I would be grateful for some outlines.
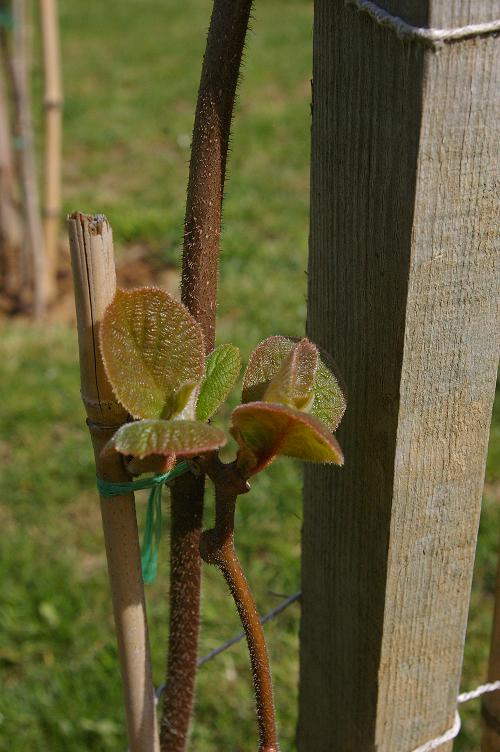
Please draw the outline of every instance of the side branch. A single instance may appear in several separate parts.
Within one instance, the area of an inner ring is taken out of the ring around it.
[[[256,703],[256,711],[259,734],[259,752],[279,752],[275,716],[271,672],[263,628],[251,591],[236,553],[234,542],[234,517],[237,495],[249,491],[248,483],[240,476],[235,464],[225,465],[214,456],[208,463],[207,471],[215,485],[216,497],[216,519],[214,528],[203,533],[200,545],[201,555],[205,562],[217,566],[223,575],[235,602],[245,633],[249,650]]]

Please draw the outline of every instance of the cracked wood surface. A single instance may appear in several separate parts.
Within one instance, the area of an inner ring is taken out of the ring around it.
[[[451,727],[458,691],[499,346],[499,267],[496,228],[498,217],[499,59],[494,36],[462,41],[431,52],[417,43],[406,43],[339,0],[316,0],[314,43],[314,81],[308,336],[332,353],[347,383],[348,409],[338,436],[347,460],[343,469],[306,468],[303,546],[303,617],[301,631],[301,704],[298,739],[300,752],[408,752]],[[490,2],[428,1],[426,15],[433,25],[446,26],[492,19]],[[392,0],[390,10],[413,4]]]

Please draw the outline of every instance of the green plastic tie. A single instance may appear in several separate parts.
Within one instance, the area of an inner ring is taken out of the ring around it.
[[[13,18],[10,12],[6,10],[0,10],[0,27],[8,28],[9,29],[13,27]]]
[[[102,496],[109,497],[124,495],[137,490],[150,489],[141,554],[141,562],[143,581],[148,584],[152,583],[156,578],[158,563],[158,554],[162,528],[162,492],[164,484],[189,471],[189,465],[185,460],[175,466],[171,471],[153,476],[129,482],[116,482],[106,481],[96,476],[97,488]]]

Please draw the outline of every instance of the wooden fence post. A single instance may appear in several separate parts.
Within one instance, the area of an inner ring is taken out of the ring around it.
[[[298,739],[300,752],[409,752],[452,726],[458,691],[499,344],[499,263],[494,241],[497,218],[499,56],[492,53],[499,40],[489,29],[456,35],[454,41],[436,41],[440,35],[415,31],[413,27],[454,28],[500,18],[499,0],[380,0],[378,7],[361,0],[315,0],[311,231],[308,336],[332,353],[347,383],[348,408],[339,437],[347,459],[343,469],[306,468],[303,546],[303,614],[301,630],[301,682]]]

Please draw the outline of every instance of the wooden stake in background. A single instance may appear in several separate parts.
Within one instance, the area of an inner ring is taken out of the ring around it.
[[[111,228],[102,214],[95,217],[75,213],[69,217],[69,234],[75,293],[80,359],[81,389],[94,449],[97,475],[105,480],[115,482],[131,481],[118,454],[101,458],[100,451],[114,433],[128,418],[126,411],[116,400],[105,373],[98,345],[98,332],[104,311],[114,297],[116,284]],[[100,499],[102,519],[125,700],[130,752],[158,752],[159,747],[150,659],[147,624],[134,496],[132,492],[126,495]]]
[[[2,294],[8,301],[10,305],[19,306],[22,288],[21,259],[22,231],[17,203],[17,186],[14,157],[4,71],[4,54],[0,58],[0,290]]]
[[[56,292],[56,279],[58,264],[58,243],[61,197],[61,155],[62,133],[62,106],[63,102],[60,57],[57,0],[40,0],[40,13],[43,49],[44,87],[44,110],[45,114],[44,133],[44,155],[43,176],[44,180],[43,203],[43,223],[45,262],[45,293],[49,303],[53,300]]]
[[[32,258],[33,302],[33,313],[36,318],[41,318],[45,312],[47,299],[46,292],[46,274],[43,237],[40,217],[35,155],[29,77],[30,38],[31,34],[26,0],[12,0],[13,29],[13,48],[12,67],[15,105],[20,153],[20,166],[26,235]]]

